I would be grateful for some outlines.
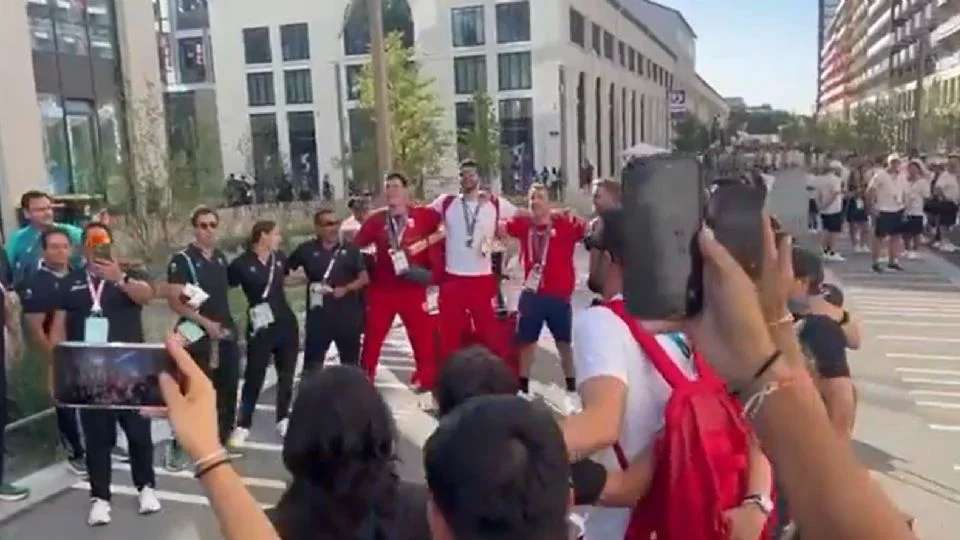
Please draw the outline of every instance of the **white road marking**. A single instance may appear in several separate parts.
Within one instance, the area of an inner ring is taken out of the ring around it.
[[[952,370],[931,369],[923,368],[916,368],[898,367],[895,371],[903,373],[912,373],[924,375],[932,375],[955,376],[960,376],[960,371]]]
[[[930,429],[937,431],[956,432],[960,432],[960,425],[951,425],[933,424],[929,424]]]
[[[911,390],[908,392],[910,395],[917,396],[943,397],[950,398],[960,398],[960,392],[953,392],[930,390]]]
[[[238,447],[244,449],[265,451],[281,453],[283,449],[283,444],[257,442],[247,441]]]
[[[381,381],[377,381],[375,384],[376,387],[382,389],[401,390],[410,388],[408,387],[410,386],[400,383],[387,382]]]
[[[910,384],[924,384],[935,385],[956,386],[960,386],[960,380],[944,380],[940,379],[918,378],[903,378],[902,382]]]
[[[933,401],[920,401],[916,402],[917,406],[942,409],[955,410],[960,409],[960,403],[941,402]]]
[[[252,477],[241,477],[242,482],[246,485],[252,487],[258,487],[283,490],[287,487],[286,483],[282,481],[272,479]],[[183,471],[175,472],[169,471],[161,467],[154,467],[155,475],[188,479],[194,479],[194,473],[190,471]],[[115,462],[111,465],[113,470],[131,472],[131,466],[126,463],[119,463]]]
[[[263,404],[258,404],[255,406],[255,410],[260,411],[272,412],[276,412],[276,407],[275,405]]]
[[[209,506],[209,500],[204,496],[161,490],[155,490],[155,494],[159,500],[204,506]],[[139,496],[139,492],[135,487],[124,485],[112,484],[110,488],[113,495]],[[91,485],[87,482],[79,482],[71,486],[75,490],[89,491]],[[274,506],[260,503],[261,508],[266,509]]]
[[[868,319],[863,321],[865,324],[881,326],[884,325],[890,326],[891,325],[907,327],[956,328],[960,328],[960,323],[924,321],[904,321],[890,320]]]
[[[960,309],[955,310],[951,309],[926,309],[922,308],[916,309],[882,309],[878,306],[858,310],[858,314],[862,316],[908,316],[912,318],[936,318],[947,319],[960,318]]]
[[[925,342],[948,343],[960,343],[960,338],[945,338],[939,337],[917,336],[889,335],[881,335],[876,337],[880,340],[889,341],[918,341]]]
[[[890,358],[926,360],[960,361],[960,356],[942,355],[907,353],[888,353],[884,356]]]
[[[411,372],[415,371],[415,366],[405,366],[394,364],[384,364],[382,363],[378,365],[378,370],[391,370],[407,372]]]

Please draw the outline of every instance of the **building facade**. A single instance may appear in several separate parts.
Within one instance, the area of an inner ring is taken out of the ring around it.
[[[131,136],[155,129],[148,123],[140,122],[131,104],[162,104],[150,0],[9,0],[0,11],[0,40],[3,44],[0,65],[6,76],[5,99],[0,102],[0,197],[5,234],[17,227],[16,207],[23,192],[33,189],[45,190],[57,195],[86,194],[106,197],[110,183],[120,176],[157,166],[166,147],[163,134],[153,138],[155,147],[134,157],[130,150]]]
[[[638,16],[617,0],[577,0],[542,2],[487,0],[386,0],[384,18],[387,31],[400,31],[414,50],[422,72],[434,81],[434,89],[446,111],[443,128],[453,134],[473,124],[472,95],[485,91],[495,102],[506,157],[500,174],[506,181],[548,167],[560,167],[571,185],[576,182],[581,168],[590,168],[594,177],[612,176],[620,169],[620,151],[640,141],[667,147],[670,136],[668,93],[675,79],[677,56]],[[275,0],[268,3],[252,2],[237,3],[211,2],[210,11],[221,143],[225,172],[247,172],[268,181],[283,169],[293,178],[328,178],[339,198],[351,181],[360,182],[349,156],[373,138],[371,121],[359,107],[357,80],[370,55],[365,13],[348,11],[347,0],[328,0],[323,10],[311,9],[311,0]],[[444,176],[454,176],[458,154],[454,144],[445,160]]]

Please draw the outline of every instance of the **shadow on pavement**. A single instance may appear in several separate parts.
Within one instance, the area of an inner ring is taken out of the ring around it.
[[[852,444],[855,453],[863,464],[871,470],[907,485],[954,504],[960,505],[960,491],[937,481],[903,468],[908,462],[868,443],[853,439]]]

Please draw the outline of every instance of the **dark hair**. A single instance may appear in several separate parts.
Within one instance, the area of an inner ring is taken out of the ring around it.
[[[515,395],[519,389],[516,378],[501,359],[484,347],[479,345],[460,349],[448,358],[439,375],[433,394],[438,406],[439,415],[444,416],[471,398],[486,395]]]
[[[256,221],[251,230],[251,234],[248,240],[249,246],[251,248],[257,244],[263,236],[268,234],[275,230],[277,226],[276,222],[267,220]]]
[[[316,211],[313,218],[314,225],[318,224],[323,216],[332,214],[335,215],[335,211],[332,209],[327,207],[323,207]]]
[[[83,243],[85,243],[88,237],[89,231],[93,229],[100,229],[104,230],[107,234],[109,239],[113,242],[113,236],[112,231],[109,226],[99,222],[94,221],[87,223],[84,227],[82,237]]]
[[[622,201],[622,188],[621,184],[613,180],[606,179],[604,180],[596,180],[593,185],[597,188],[605,191],[611,195],[618,203]]]
[[[515,396],[481,396],[472,399],[442,419],[438,428],[428,440],[424,448],[426,479],[434,502],[458,540],[551,540],[567,537],[566,521],[569,492],[569,463],[561,431],[549,412]]]
[[[793,269],[795,278],[808,281],[808,294],[813,295],[821,294],[822,286],[824,279],[824,271],[822,258],[815,253],[806,249],[795,247],[793,250]]]
[[[394,180],[398,180],[402,183],[404,187],[408,187],[409,183],[406,176],[399,172],[391,172],[386,175],[385,180],[386,181]]]
[[[47,250],[48,239],[53,236],[60,235],[64,236],[67,240],[68,244],[72,244],[70,236],[67,230],[61,227],[49,227],[42,232],[40,238],[40,244],[43,250]]]
[[[473,158],[469,158],[461,161],[459,165],[459,169],[468,168],[472,168],[479,169],[479,164]]]
[[[50,196],[46,193],[42,191],[36,190],[28,191],[21,196],[20,205],[22,210],[28,210],[31,202],[36,199],[45,198],[49,200],[52,200]]]
[[[843,308],[845,300],[843,291],[836,285],[824,283],[821,288],[821,292],[825,300],[836,307]]]
[[[387,538],[386,532],[391,530],[396,516],[395,504],[398,481],[395,471],[395,428],[389,408],[362,371],[351,366],[336,366],[310,372],[301,383],[292,411],[283,450],[283,462],[293,478],[292,483],[277,505],[273,515],[278,533],[283,540],[353,538],[362,527],[371,526],[378,534],[368,538]]]
[[[196,227],[198,222],[199,218],[205,215],[211,215],[216,218],[218,223],[220,219],[218,213],[213,209],[205,205],[201,205],[194,209],[191,215],[190,222],[193,227]]]
[[[600,216],[602,224],[602,230],[600,235],[598,248],[608,252],[615,262],[621,263],[625,260],[626,248],[624,213],[620,207],[602,212]]]

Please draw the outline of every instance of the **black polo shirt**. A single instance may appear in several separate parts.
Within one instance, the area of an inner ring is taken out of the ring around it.
[[[289,264],[290,270],[303,268],[310,283],[317,283],[321,282],[333,256],[338,255],[332,267],[328,283],[331,287],[341,287],[355,281],[366,268],[364,256],[354,244],[338,245],[331,249],[325,249],[321,240],[314,239],[300,244],[290,257]],[[339,299],[327,294],[320,310],[309,310],[348,316],[357,316],[362,315],[364,308],[363,295],[362,291],[352,291]]]
[[[142,306],[134,302],[117,284],[108,281],[104,286],[101,301],[101,307],[109,325],[108,342],[141,343],[145,340],[142,320]],[[59,308],[66,312],[66,340],[71,341],[84,341],[86,319],[91,315],[93,303],[92,295],[88,283],[88,274],[86,269],[74,270],[62,280]],[[143,272],[131,270],[127,274],[133,279],[147,281],[148,277]],[[94,288],[99,288],[100,279],[93,276],[92,281]]]
[[[27,276],[20,284],[18,290],[25,314],[45,314],[43,328],[45,332],[49,332],[53,314],[59,307],[62,295],[63,282],[67,275],[59,276],[46,267],[41,267],[39,270]]]
[[[229,308],[228,293],[229,286],[227,272],[228,265],[226,257],[219,249],[215,249],[211,258],[207,259],[195,244],[190,244],[187,248],[173,256],[168,266],[168,283],[181,285],[189,283],[197,285],[205,291],[210,297],[201,307],[199,311],[201,315],[230,329],[236,328]],[[196,273],[196,280],[193,276],[187,258],[193,263],[193,268]]]
[[[275,320],[295,321],[295,317],[286,297],[284,287],[284,278],[289,274],[287,256],[281,251],[274,252],[265,265],[252,251],[248,250],[232,261],[228,268],[228,282],[231,287],[241,287],[249,306],[253,307],[266,301],[270,305]],[[273,264],[273,277],[265,300],[263,296],[270,276],[270,264]]]

